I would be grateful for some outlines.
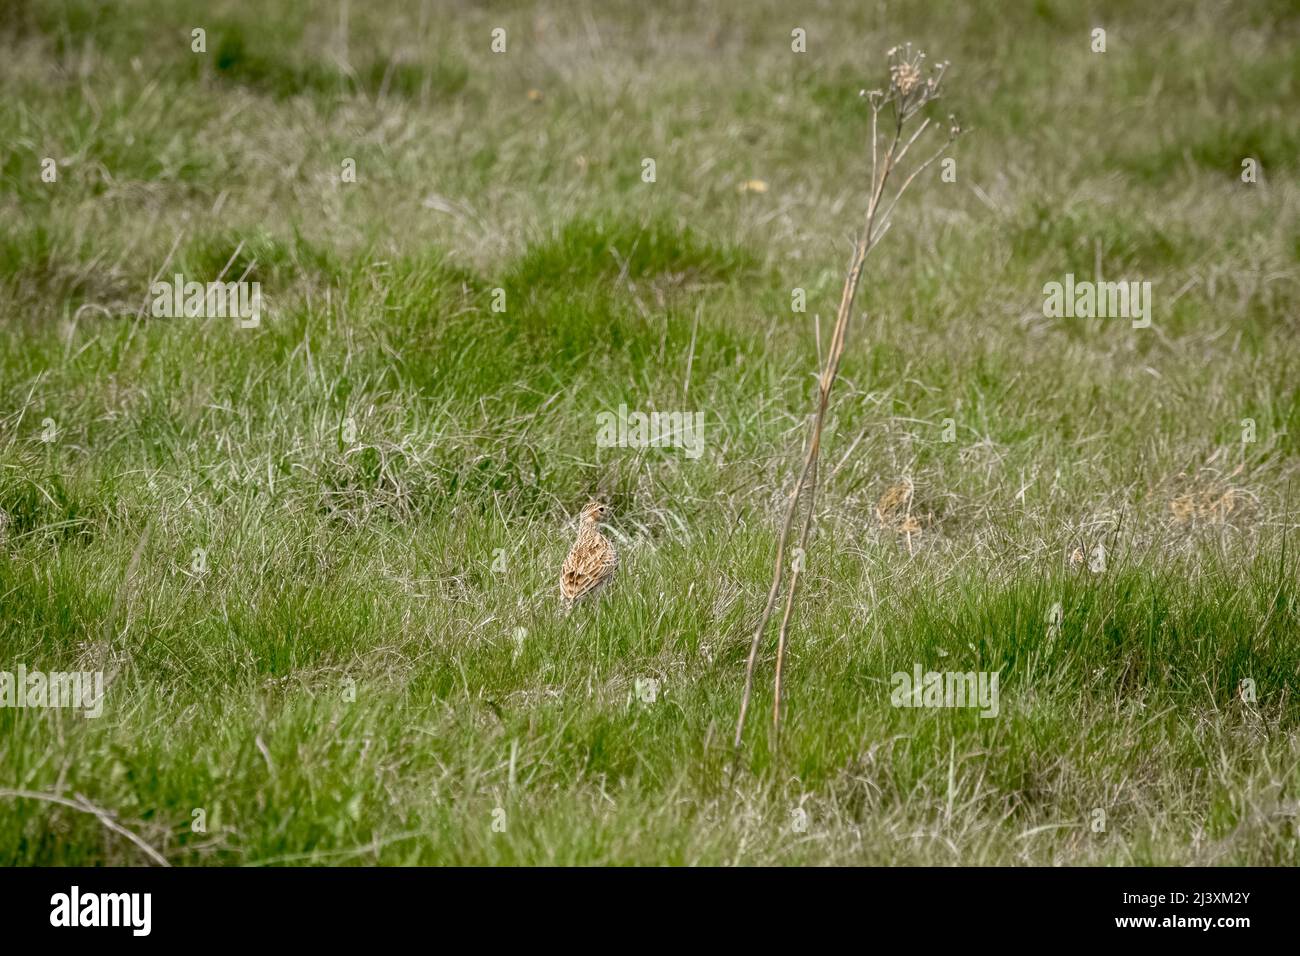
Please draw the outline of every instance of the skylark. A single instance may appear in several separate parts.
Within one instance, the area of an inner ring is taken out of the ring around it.
[[[875,510],[881,527],[890,527],[900,531],[911,517],[911,507],[914,489],[912,480],[905,477],[887,489],[878,501]]]
[[[885,491],[875,508],[877,518],[882,528],[888,528],[906,537],[909,556],[912,552],[912,534],[920,534],[922,530],[921,524],[911,512],[914,490],[914,484],[910,478],[905,477]]]
[[[617,554],[613,545],[599,530],[599,523],[610,515],[610,508],[606,505],[592,500],[583,508],[577,537],[563,564],[560,579],[561,598],[567,610],[579,599],[597,593],[611,581],[617,568]]]

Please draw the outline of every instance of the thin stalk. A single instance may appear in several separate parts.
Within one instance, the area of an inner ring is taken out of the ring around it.
[[[733,746],[739,750],[751,698],[759,650],[785,577],[785,557],[796,513],[803,502],[805,512],[797,547],[804,558],[815,511],[818,464],[825,417],[846,344],[853,306],[867,256],[887,231],[890,215],[899,199],[916,177],[948,148],[960,132],[955,125],[941,148],[906,177],[881,217],[880,212],[886,183],[905,155],[931,125],[927,118],[900,149],[905,123],[920,107],[905,107],[906,87],[901,95],[891,86],[894,105],[894,131],[883,157],[878,152],[877,123],[881,100],[873,93],[871,140],[872,186],[866,211],[865,226],[856,243],[844,284],[829,349],[819,378],[818,399],[802,467],[790,494],[779,533],[772,578],[763,612],[752,636]],[[802,559],[792,569],[777,640],[773,702],[773,746],[778,745],[781,725],[784,664],[798,583],[803,569]],[[890,83],[896,82],[893,66]]]

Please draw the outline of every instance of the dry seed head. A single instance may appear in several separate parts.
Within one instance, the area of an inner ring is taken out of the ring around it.
[[[902,96],[906,97],[914,90],[921,81],[920,70],[911,63],[905,62],[891,67],[891,82]]]
[[[941,83],[948,64],[940,62],[926,78],[925,54],[919,51],[914,54],[910,43],[900,47],[895,47],[889,51],[889,88],[885,99],[894,103],[900,119],[907,119],[927,104],[941,95]]]

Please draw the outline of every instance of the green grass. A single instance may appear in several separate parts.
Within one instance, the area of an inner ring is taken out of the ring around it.
[[[84,795],[178,864],[386,863],[897,864],[1300,864],[1300,614],[1296,549],[1300,374],[1295,134],[1300,23],[1286,4],[1055,4],[991,11],[959,4],[725,5],[716,12],[617,2],[577,15],[515,2],[474,9],[352,3],[345,33],[336,6],[22,0],[0,18],[0,500],[0,670],[101,670],[111,677],[103,717],[0,707],[0,789]],[[745,749],[730,749],[749,639],[768,585],[780,504],[798,460],[820,342],[824,351],[867,178],[868,115],[856,92],[882,83],[886,49],[907,38],[953,64],[943,106],[974,130],[958,144],[958,182],[919,179],[869,263],[828,429],[818,520],[792,634],[782,748],[768,748],[772,649],[764,655]],[[147,857],[88,813],[0,794],[0,864],[142,864]],[[598,492],[612,503],[622,559],[619,580],[597,605],[559,616],[554,584],[578,507]],[[259,280],[270,309],[257,330],[223,319],[153,319],[146,308],[154,275],[215,278]],[[1042,317],[1044,282],[1105,276],[1153,282],[1155,326]],[[703,411],[705,453],[596,447],[596,414],[618,408]],[[890,706],[891,674],[923,669],[999,672],[1000,714]],[[908,543],[876,522],[876,499],[907,475],[924,531]],[[1233,506],[1180,521],[1178,502],[1222,500]],[[1103,573],[1069,560],[1101,541],[1108,551]],[[492,27],[508,28],[509,54],[488,52]],[[1258,185],[1239,181],[1246,156],[1263,164]],[[638,679],[661,683],[653,704],[636,699]],[[1095,25],[1108,29],[1108,53],[1088,52]],[[792,27],[808,30],[809,53],[790,53]],[[208,30],[206,55],[189,51],[194,27]],[[45,156],[59,160],[57,183],[40,180]],[[641,158],[656,158],[657,183],[641,181]],[[808,313],[791,313],[793,288],[807,291]]]

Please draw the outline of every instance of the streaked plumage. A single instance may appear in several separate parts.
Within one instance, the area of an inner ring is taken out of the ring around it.
[[[606,505],[594,501],[587,504],[582,511],[577,538],[563,564],[560,579],[561,598],[567,608],[582,598],[596,594],[611,581],[617,568],[617,553],[613,545],[599,530],[599,523],[610,514]]]
[[[875,508],[877,519],[882,527],[891,527],[902,530],[900,526],[909,520],[914,488],[912,480],[905,477],[886,490],[879,500]]]

